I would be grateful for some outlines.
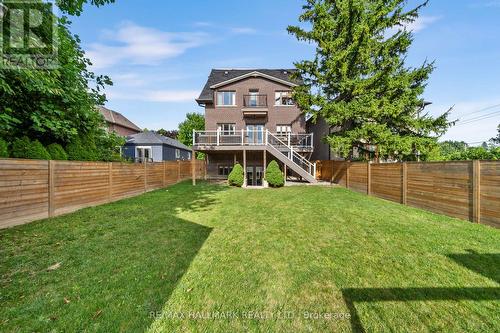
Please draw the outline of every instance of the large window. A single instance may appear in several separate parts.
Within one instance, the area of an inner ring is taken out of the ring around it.
[[[276,131],[279,136],[284,136],[289,135],[287,134],[291,132],[291,125],[277,125],[277,129]]]
[[[275,94],[275,105],[278,106],[285,106],[294,105],[294,103],[292,97],[292,92],[290,91],[276,91]]]
[[[180,153],[180,149],[175,149],[175,155],[176,159],[179,159],[181,155]]]
[[[217,105],[220,106],[235,106],[236,104],[236,92],[234,91],[221,91],[217,92]]]
[[[137,162],[152,161],[152,149],[151,147],[147,147],[140,146],[136,147],[136,160]]]
[[[235,124],[227,123],[229,124],[218,124],[218,128],[220,131],[222,135],[235,135]]]

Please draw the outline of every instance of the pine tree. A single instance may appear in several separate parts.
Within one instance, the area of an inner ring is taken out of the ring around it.
[[[438,118],[422,113],[424,101],[422,97],[428,78],[434,68],[434,63],[424,62],[418,69],[405,66],[405,59],[413,39],[412,32],[404,27],[418,18],[419,11],[427,2],[409,11],[404,11],[405,0],[308,0],[298,21],[309,23],[311,28],[307,30],[298,26],[289,26],[287,31],[301,41],[305,41],[316,45],[316,55],[314,59],[301,61],[295,64],[298,78],[303,79],[304,85],[295,89],[294,98],[301,108],[312,115],[314,122],[321,116],[331,126],[339,129],[326,139],[332,149],[350,158],[354,147],[363,150],[374,144],[381,156],[412,160],[418,151],[423,158],[437,147],[437,138],[443,134],[451,124],[447,119],[450,109]]]

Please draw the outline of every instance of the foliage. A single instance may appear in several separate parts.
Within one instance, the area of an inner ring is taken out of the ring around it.
[[[11,155],[15,158],[33,159],[46,160],[50,160],[51,156],[50,155],[42,144],[37,140],[31,141],[28,137],[24,136],[23,137],[15,139],[12,145],[12,150]]]
[[[466,150],[449,155],[446,159],[449,160],[500,160],[500,147],[487,147],[489,148],[481,147],[468,147]]]
[[[497,128],[497,136],[491,139],[492,144],[495,144],[500,145],[500,123]]]
[[[166,137],[171,138],[177,140],[178,134],[179,133],[178,130],[166,130],[162,128],[163,129],[159,129],[161,130],[156,131],[157,133]]]
[[[75,15],[79,16],[82,13],[84,4],[88,3],[89,1],[87,0],[56,0],[56,2],[59,8],[63,11],[71,15]],[[114,0],[90,0],[90,3],[92,5],[99,7],[109,3],[113,3],[116,1]]]
[[[233,168],[228,177],[228,183],[231,187],[232,186],[242,187],[244,182],[244,172],[243,168],[240,164],[236,164]]]
[[[272,160],[267,167],[265,175],[265,179],[271,187],[280,187],[284,186],[284,178],[283,174],[280,169],[278,163],[274,160]]]
[[[425,62],[418,68],[406,67],[405,60],[412,41],[412,32],[402,27],[417,20],[420,10],[427,2],[409,11],[404,10],[405,0],[336,0],[308,0],[298,21],[309,23],[310,31],[298,26],[289,26],[287,31],[299,40],[316,45],[315,59],[301,61],[295,64],[297,71],[294,75],[305,83],[294,90],[294,98],[300,108],[311,115],[315,121],[322,116],[330,126],[340,128],[326,139],[334,150],[339,152],[345,157],[351,157],[354,146],[362,149],[368,145],[377,145],[380,156],[408,160],[415,159],[417,151],[423,159],[437,146],[437,137],[443,134],[451,124],[447,120],[449,111],[436,118],[422,113],[424,102],[421,96],[429,76],[434,68],[434,64]]]
[[[193,113],[187,113],[185,120],[179,124],[177,140],[189,147],[191,147],[193,142],[193,130],[205,130],[205,120],[203,114]],[[205,155],[201,153],[197,153],[197,159],[204,159]]]
[[[8,144],[6,141],[0,138],[0,158],[4,158],[9,157]]]
[[[73,141],[66,146],[66,151],[68,155],[68,160],[81,161],[93,161],[98,160],[98,156],[97,147],[93,138],[89,137],[76,137]]]
[[[439,143],[440,150],[440,154],[443,156],[450,156],[459,153],[461,153],[467,149],[468,147],[467,143],[463,141],[453,141],[449,140],[441,143]]]
[[[94,106],[105,103],[105,96],[102,92],[105,86],[112,83],[109,77],[96,75],[87,69],[91,62],[85,57],[78,37],[71,34],[69,30],[70,23],[66,17],[56,17],[49,12],[50,8],[42,7],[54,21],[44,20],[42,25],[38,28],[37,33],[51,40],[51,28],[56,29],[58,37],[57,52],[58,67],[54,69],[46,69],[38,68],[34,65],[12,70],[5,70],[0,73],[0,104],[4,108],[0,116],[0,136],[7,137],[20,137],[25,135],[31,140],[39,140],[42,144],[56,143],[67,145],[80,136],[92,137],[94,141],[106,139],[107,135],[104,130],[104,119]],[[68,1],[60,1],[64,8],[78,8],[84,1]],[[91,1],[97,5],[105,1]],[[16,27],[7,26],[7,29],[16,29]],[[108,137],[111,144],[114,138]],[[33,56],[40,55],[33,52]]]
[[[49,154],[52,160],[68,160],[68,156],[67,154],[61,145],[56,143],[53,143],[48,146],[47,147],[47,151]]]
[[[25,136],[24,136],[20,138],[17,138],[13,141],[11,151],[11,156],[15,158],[27,158],[31,144],[31,142],[29,138]]]

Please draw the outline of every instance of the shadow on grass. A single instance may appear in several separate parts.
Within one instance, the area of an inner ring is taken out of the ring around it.
[[[462,300],[479,301],[493,301],[500,300],[500,288],[490,287],[469,287],[459,288],[436,287],[432,288],[351,288],[341,289],[345,303],[351,315],[351,327],[354,332],[365,332],[361,319],[355,307],[355,303],[368,302],[375,302],[394,301],[398,302],[417,301],[458,301]],[[500,267],[500,254],[479,254],[472,251],[468,254],[451,254],[447,256],[467,268],[495,281],[500,283],[499,273]]]
[[[453,260],[459,264],[488,278],[500,284],[500,253],[491,253],[481,254],[476,252],[472,250],[468,250],[469,253],[463,254],[449,254],[448,257]]]
[[[205,211],[218,202],[213,196],[225,187],[201,185],[194,187],[185,182],[168,188],[103,206],[85,209],[75,213],[6,230],[0,231],[0,323],[0,331],[145,331],[154,319],[154,313],[160,311],[213,229],[177,217],[179,210]],[[52,270],[46,269],[59,262],[61,267]]]

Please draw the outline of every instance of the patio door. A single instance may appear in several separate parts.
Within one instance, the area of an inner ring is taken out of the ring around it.
[[[247,131],[247,135],[248,141],[247,139],[248,144],[261,145],[264,143],[264,125],[258,124],[254,125],[247,125],[246,127]]]
[[[263,167],[261,166],[247,166],[246,174],[247,176],[247,186],[262,186],[263,184],[262,180],[263,178]]]

